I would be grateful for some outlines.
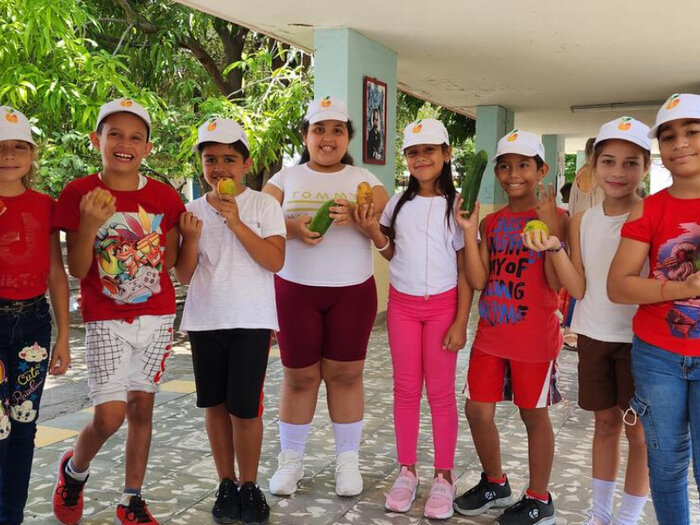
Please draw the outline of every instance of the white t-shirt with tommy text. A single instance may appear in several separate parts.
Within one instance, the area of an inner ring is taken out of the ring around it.
[[[274,274],[255,262],[215,208],[207,202],[206,197],[201,197],[187,204],[186,208],[204,222],[198,246],[198,264],[190,282],[181,324],[181,330],[197,331],[240,328],[264,328],[274,330],[279,330],[275,301]],[[240,218],[253,232],[262,238],[273,236],[286,236],[285,222],[279,203],[272,196],[249,189],[236,196]]]
[[[398,213],[394,227],[394,254],[389,264],[391,285],[399,292],[415,296],[426,296],[445,292],[457,286],[458,272],[456,252],[464,248],[464,236],[457,224],[453,213],[446,220],[447,201],[444,196],[424,197],[416,195],[413,199],[405,202]],[[383,212],[380,222],[382,226],[389,227],[394,210],[402,193],[397,193],[390,199]]]
[[[367,280],[373,273],[373,259],[371,241],[351,225],[342,227],[332,225],[326,233],[322,241],[315,245],[308,245],[297,239],[288,239],[285,265],[278,275],[284,279],[303,285],[337,287],[359,284]],[[348,165],[338,172],[324,173],[311,170],[306,163],[281,170],[270,179],[269,183],[280,189],[284,195],[282,208],[286,217],[291,218],[301,215],[312,215],[329,199],[344,199],[355,202],[357,186],[360,182],[367,182],[373,187],[381,185],[381,181],[366,169]]]

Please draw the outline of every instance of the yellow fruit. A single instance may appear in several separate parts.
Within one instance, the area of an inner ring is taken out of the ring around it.
[[[103,204],[108,205],[112,203],[115,198],[109,191],[99,188],[95,188],[95,204]]]
[[[236,186],[235,181],[231,178],[224,178],[219,180],[217,183],[217,193],[220,195],[231,195],[236,196]]]
[[[356,200],[357,205],[361,205],[366,204],[368,205],[373,203],[373,193],[372,188],[369,183],[365,182],[360,182],[357,187]]]
[[[546,223],[540,220],[532,220],[528,221],[522,231],[529,233],[531,239],[533,238],[534,232],[538,231],[542,231],[545,237],[549,235],[549,229]]]

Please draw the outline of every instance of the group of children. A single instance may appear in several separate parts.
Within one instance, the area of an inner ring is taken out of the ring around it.
[[[116,509],[115,524],[157,523],[141,495],[150,446],[154,398],[171,352],[176,302],[169,269],[189,288],[180,328],[189,334],[199,407],[205,408],[205,424],[220,485],[211,515],[217,523],[265,523],[270,509],[256,481],[262,440],[263,387],[272,332],[276,330],[284,372],[280,396],[278,468],[268,483],[271,494],[293,495],[304,473],[303,460],[321,381],[325,383],[336,448],[336,494],[353,497],[364,490],[358,464],[364,412],[362,377],[370,332],[377,309],[371,246],[389,261],[390,283],[387,323],[394,378],[394,421],[399,469],[384,505],[389,512],[407,512],[418,494],[417,447],[422,389],[425,382],[432,420],[435,470],[423,513],[431,519],[480,515],[492,507],[504,508],[495,522],[501,525],[550,525],[556,522],[549,483],[554,454],[554,437],[547,407],[559,401],[556,360],[562,344],[556,293],[563,287],[578,300],[571,327],[579,336],[579,405],[595,413],[591,525],[636,524],[650,488],[660,525],[689,523],[687,472],[691,445],[695,458],[700,452],[697,386],[700,354],[700,95],[672,96],[659,111],[654,128],[626,116],[604,124],[595,140],[592,169],[604,202],[572,217],[556,206],[554,189],[541,184],[549,169],[538,136],[516,129],[498,141],[493,170],[507,197],[508,205],[479,219],[479,205],[464,211],[452,180],[451,149],[446,128],[436,119],[413,121],[404,132],[403,149],[410,175],[407,189],[390,197],[374,174],[354,166],[347,149],[354,132],[345,104],[332,97],[311,101],[301,129],[305,147],[300,164],[280,171],[257,193],[242,182],[252,163],[246,131],[230,119],[214,118],[201,125],[195,145],[210,192],[186,205],[170,186],[140,175],[140,163],[152,148],[150,115],[135,100],[119,99],[103,105],[90,141],[102,154],[102,171],[68,183],[57,202],[29,188],[37,153],[27,118],[11,107],[0,108],[0,414],[0,523],[21,523],[27,493],[37,415],[46,373],[63,374],[68,366],[68,288],[57,231],[66,231],[68,271],[80,280],[90,395],[96,410],[73,447],[60,458],[52,508],[61,524],[79,523],[90,462],[127,418],[125,488]],[[473,291],[480,290],[479,322],[469,360],[465,411],[482,471],[479,482],[457,498],[453,476],[459,421],[455,390],[457,351],[464,346]],[[518,407],[528,435],[529,481],[520,500],[515,499],[502,464],[495,406],[508,398]],[[635,190],[650,166],[651,138],[658,138],[662,161],[673,177],[673,186],[642,201]],[[614,519],[613,504],[623,426],[630,445],[623,497]],[[309,228],[314,210],[331,198],[333,226],[323,236]],[[358,183],[372,186],[372,204],[354,204]],[[51,319],[45,295],[48,287],[58,332],[50,352]],[[548,231],[522,232],[533,218],[545,223]],[[223,181],[235,183],[234,192],[221,191]]]

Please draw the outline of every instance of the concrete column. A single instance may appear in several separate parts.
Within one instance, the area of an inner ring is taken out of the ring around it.
[[[551,183],[557,193],[557,202],[562,202],[558,194],[559,190],[564,183],[565,155],[565,140],[563,135],[542,135],[542,143],[545,149],[545,160],[549,167],[549,172],[543,182],[546,188]]]
[[[479,195],[479,201],[482,206],[481,216],[507,203],[507,199],[494,174],[494,166],[490,159],[495,155],[498,140],[514,128],[514,113],[508,109],[500,106],[478,106],[476,122],[476,150],[487,150],[489,157],[489,163],[484,174]]]
[[[586,154],[584,150],[578,150],[576,153],[576,171],[578,171],[586,162]]]

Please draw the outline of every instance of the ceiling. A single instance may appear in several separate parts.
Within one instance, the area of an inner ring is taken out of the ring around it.
[[[664,100],[674,92],[700,91],[700,47],[696,41],[700,16],[700,1],[682,0],[675,2],[612,0],[444,0],[440,2],[375,0],[305,0],[291,1],[269,0],[177,0],[181,3],[262,32],[312,53],[314,28],[349,27],[397,52],[399,89],[418,97],[474,117],[477,105],[501,105],[514,110],[516,126],[544,134],[564,134],[568,152],[583,148],[586,137],[596,134],[600,123],[627,114],[651,124],[657,109],[572,112],[570,106]]]

